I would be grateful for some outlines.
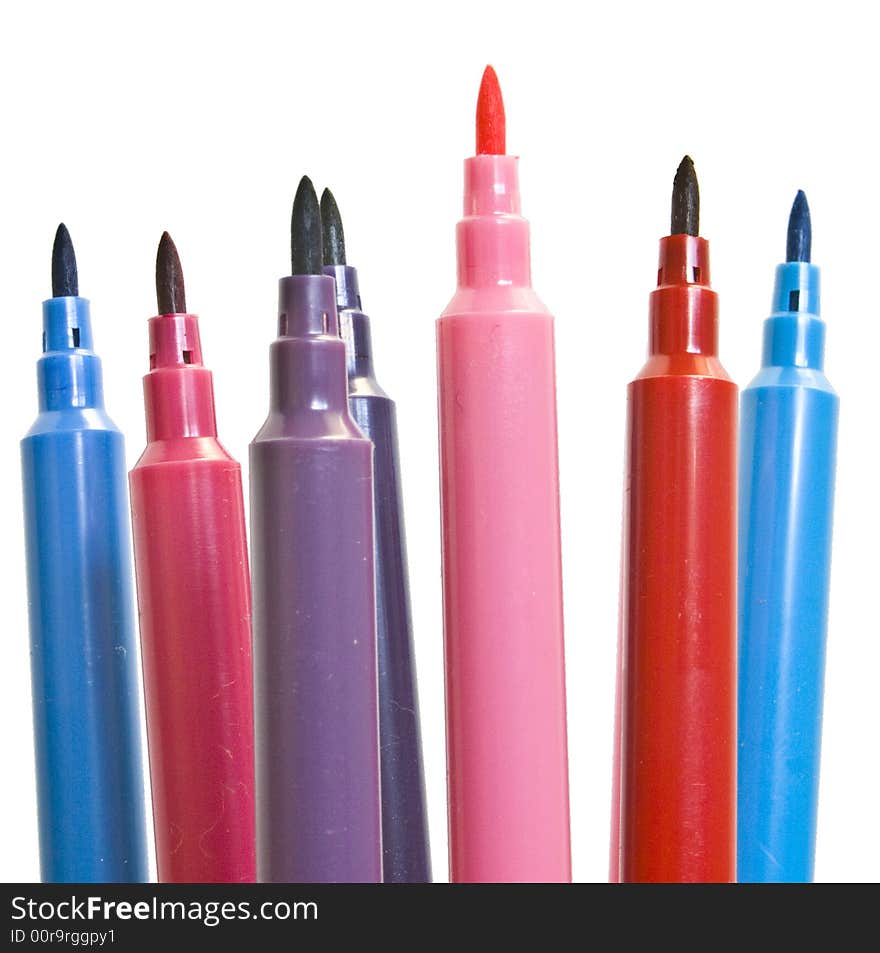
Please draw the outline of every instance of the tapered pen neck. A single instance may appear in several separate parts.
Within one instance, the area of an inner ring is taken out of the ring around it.
[[[51,298],[43,302],[43,333],[42,354],[37,366],[40,411],[51,411],[71,409],[103,409],[104,404],[101,361],[92,349],[93,345],[89,301],[81,297],[68,296]]]
[[[660,246],[657,286],[650,299],[650,330],[649,353],[655,355],[696,354],[714,357],[718,352],[717,296],[710,287],[709,243],[701,237],[682,234],[675,234],[661,239]]]

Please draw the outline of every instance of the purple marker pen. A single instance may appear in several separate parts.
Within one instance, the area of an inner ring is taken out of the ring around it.
[[[304,176],[295,197],[292,221],[292,275],[279,281],[279,336],[270,349],[270,415],[250,446],[252,584],[254,629],[258,880],[265,882],[381,882],[382,876],[372,497],[372,446],[353,422],[348,409],[345,343],[340,339],[333,278],[322,274],[322,242],[319,204],[310,180]]]
[[[337,306],[347,353],[350,410],[358,426],[374,445],[375,558],[383,858],[384,883],[422,883],[431,881],[431,874],[417,688],[403,516],[395,404],[378,383],[373,371],[370,320],[361,309],[357,270],[346,264],[344,234],[340,213],[331,191],[325,188],[321,200],[325,273],[335,277]]]

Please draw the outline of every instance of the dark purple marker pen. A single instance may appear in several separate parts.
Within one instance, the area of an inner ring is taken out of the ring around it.
[[[353,421],[348,410],[345,347],[339,335],[334,281],[322,273],[321,215],[312,183],[304,176],[294,201],[292,224],[292,276],[280,280],[278,337],[270,349],[270,415],[250,446],[252,584],[254,629],[258,880],[265,882],[381,882],[382,873],[373,538],[372,446]]]
[[[324,273],[335,277],[337,306],[347,353],[350,410],[358,426],[374,445],[375,555],[383,853],[383,878],[385,883],[422,883],[431,881],[431,874],[412,625],[401,490],[395,404],[381,388],[374,375],[369,317],[361,310],[357,271],[346,263],[342,219],[331,191],[324,189],[321,200],[324,249]]]

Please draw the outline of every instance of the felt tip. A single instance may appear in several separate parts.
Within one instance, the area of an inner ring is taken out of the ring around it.
[[[799,189],[795,198],[791,209],[788,226],[786,252],[786,262],[802,262],[809,263],[811,259],[811,219],[809,207],[805,193]]]
[[[338,206],[332,193],[329,188],[325,188],[321,196],[320,207],[323,238],[323,265],[346,265],[345,244],[343,225]]]
[[[323,259],[323,244],[320,207],[314,186],[308,176],[302,176],[294,199],[291,220],[291,275],[318,275],[322,273]]]
[[[162,236],[158,247],[156,263],[156,285],[158,314],[186,314],[185,287],[181,263],[175,244],[166,230]]]
[[[74,248],[69,232],[62,222],[58,227],[55,236],[52,254],[52,297],[69,297],[78,295],[78,272]]]
[[[699,235],[699,188],[693,160],[686,154],[679,165],[673,183],[671,210],[671,224],[670,235],[683,234],[693,236]]]
[[[483,74],[477,102],[476,119],[476,155],[506,155],[506,123],[503,99],[497,76],[492,66],[487,65]]]

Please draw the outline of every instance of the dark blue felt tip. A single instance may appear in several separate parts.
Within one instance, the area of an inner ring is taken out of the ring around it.
[[[805,193],[799,189],[792,206],[788,226],[786,256],[786,262],[811,262],[811,220],[809,207]]]

